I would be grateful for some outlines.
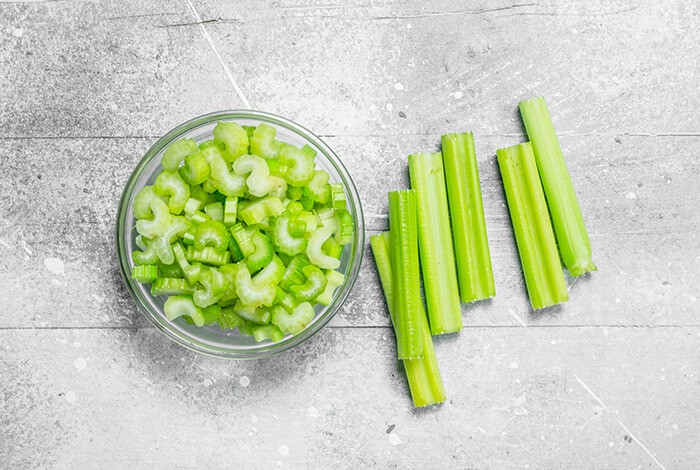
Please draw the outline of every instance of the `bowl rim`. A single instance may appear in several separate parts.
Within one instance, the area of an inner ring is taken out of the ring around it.
[[[157,140],[145,153],[130,175],[122,192],[118,208],[116,230],[116,252],[123,282],[139,310],[160,332],[173,341],[193,351],[215,357],[231,359],[254,359],[268,357],[282,353],[306,341],[320,331],[335,315],[346,300],[353,288],[358,276],[364,253],[364,221],[360,198],[353,180],[349,172],[340,159],[327,143],[307,128],[281,116],[261,111],[244,109],[232,109],[212,112],[195,117],[178,125]],[[263,343],[261,347],[253,349],[244,349],[217,347],[198,340],[172,327],[171,323],[161,314],[141,299],[143,295],[129,275],[132,262],[127,255],[127,237],[125,233],[130,202],[133,197],[134,189],[143,177],[147,168],[158,155],[173,142],[185,134],[201,126],[220,121],[234,121],[242,119],[251,119],[286,128],[313,145],[322,153],[339,174],[348,196],[348,204],[352,205],[355,216],[355,229],[345,281],[333,302],[325,308],[315,321],[299,334],[285,339],[278,343]]]

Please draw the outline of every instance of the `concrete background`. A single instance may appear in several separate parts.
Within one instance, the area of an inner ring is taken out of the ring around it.
[[[251,1],[198,0],[97,2],[89,1],[0,2],[0,468],[543,468],[700,468],[700,287],[700,185],[700,6],[692,0],[543,2],[310,0]],[[140,316],[119,280],[113,237],[118,197],[134,165],[158,137],[185,119],[213,110],[248,106],[286,116],[321,134],[347,164],[361,192],[370,235],[387,227],[386,191],[407,186],[405,157],[410,151],[436,149],[441,132],[467,130],[475,131],[498,296],[490,302],[464,306],[465,331],[435,342],[449,401],[438,408],[414,411],[396,355],[394,341],[369,250],[351,299],[330,325],[304,346],[282,356],[255,362],[229,362],[196,355],[167,341]],[[598,273],[570,285],[570,303],[538,315],[530,312],[496,164],[495,149],[525,140],[516,102],[538,94],[548,99],[591,235]]]

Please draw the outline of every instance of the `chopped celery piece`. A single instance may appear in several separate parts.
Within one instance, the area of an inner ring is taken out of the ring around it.
[[[185,182],[191,185],[198,185],[207,181],[210,176],[211,172],[205,156],[201,152],[197,152],[186,157],[183,165],[178,170],[180,175]]]
[[[593,262],[589,237],[568,169],[544,98],[539,97],[520,102],[519,107],[526,130],[531,143],[549,211],[562,259],[571,275],[578,276],[598,269]]]
[[[416,201],[414,189],[389,192],[389,215],[391,235],[391,253],[393,272],[394,302],[393,309],[396,318],[395,325],[398,354],[398,359],[417,359],[422,356],[424,342],[422,338],[423,332],[421,328],[422,300],[420,296],[420,280],[418,250],[418,232]]]
[[[204,325],[208,325],[217,322],[221,314],[222,307],[215,304],[203,309]]]
[[[192,213],[190,217],[190,219],[193,223],[198,224],[202,224],[203,222],[211,220],[211,217],[207,214],[201,211],[197,211],[193,213]]]
[[[131,278],[136,281],[142,283],[150,283],[156,280],[158,277],[159,270],[157,265],[139,265],[132,268],[131,274]]]
[[[222,272],[215,268],[207,267],[203,267],[199,280],[199,284],[195,290],[193,297],[195,304],[203,308],[210,306],[217,302],[226,292],[229,286],[229,278]]]
[[[351,244],[355,229],[354,224],[354,220],[351,214],[346,210],[340,210],[336,212],[337,222],[336,241],[341,245]],[[449,219],[448,224],[449,226]]]
[[[323,208],[316,211],[316,214],[320,225],[327,226],[331,226],[336,227],[337,223],[337,219],[335,219],[336,214],[334,209],[330,208]]]
[[[143,219],[136,221],[136,229],[139,234],[147,238],[153,238],[159,235],[165,231],[171,223],[172,217],[167,204],[159,198],[155,197],[150,199],[148,206],[152,212],[153,216],[151,220]]]
[[[301,302],[311,301],[323,293],[326,287],[327,283],[326,277],[318,267],[311,265],[307,265],[302,270],[306,280],[303,284],[290,286],[289,289],[296,299]]]
[[[187,245],[193,245],[196,231],[194,226],[184,233],[182,237],[182,242]]]
[[[272,323],[278,327],[283,333],[295,335],[302,331],[313,321],[315,314],[313,307],[309,302],[303,302],[294,308],[293,312],[290,313],[280,306],[273,307],[272,316]]]
[[[203,202],[193,197],[190,197],[185,205],[184,211],[187,217],[188,215],[191,219],[191,215],[197,212],[202,208]]]
[[[255,282],[258,284],[269,283],[277,286],[282,279],[286,270],[285,266],[278,256],[273,256],[272,260],[255,276]]]
[[[194,289],[184,278],[160,277],[152,285],[151,290],[151,294],[155,296],[166,295],[194,294]]]
[[[274,325],[262,325],[253,327],[253,336],[256,342],[261,342],[269,339],[275,343],[280,341],[284,338],[284,334]]]
[[[194,302],[191,295],[174,295],[176,296],[171,296],[164,302],[164,312],[168,320],[172,321],[179,317],[184,316],[190,317],[196,326],[204,326],[205,320],[202,308],[198,307]]]
[[[289,186],[287,190],[287,197],[290,199],[294,201],[298,201],[302,198],[303,194],[303,188],[299,187],[291,186]]]
[[[226,200],[224,206],[223,221],[224,225],[228,226],[233,225],[236,223],[238,204],[238,197],[226,197]]]
[[[161,263],[153,248],[153,244],[151,240],[148,240],[140,234],[136,238],[136,243],[142,251],[134,251],[132,254],[132,259],[136,265],[156,265]]]
[[[285,209],[283,204],[279,197],[273,196],[267,196],[254,201],[247,205],[239,211],[239,216],[246,224],[251,225],[258,224],[263,221],[266,217],[281,215]]]
[[[280,162],[279,160],[273,159],[267,159],[266,162],[268,166],[270,175],[280,178],[285,178],[288,170],[288,167]]]
[[[273,260],[274,252],[273,247],[268,237],[257,230],[248,229],[251,231],[251,240],[256,250],[246,258],[246,262],[248,269],[252,272],[256,272],[265,266]]]
[[[156,238],[152,242],[151,246],[154,251],[163,264],[172,264],[175,260],[171,244],[177,237],[181,237],[191,226],[191,222],[180,216],[174,216],[170,225]]]
[[[463,325],[454,253],[450,228],[450,220],[441,153],[417,153],[408,156],[411,187],[415,190],[416,200],[420,259],[430,327],[433,335],[457,332],[461,330]]]
[[[210,202],[214,202],[213,199],[213,195],[204,190],[201,185],[191,185],[190,188],[191,197],[201,201],[200,209],[204,205]]]
[[[153,212],[151,208],[151,199],[158,199],[158,195],[155,192],[153,186],[145,186],[135,195],[132,206],[135,219],[153,219]]]
[[[290,214],[295,216],[301,213],[304,209],[302,205],[297,201],[292,200],[290,199],[286,199],[287,204],[286,205],[286,209]]]
[[[446,398],[442,381],[426,316],[421,304],[420,326],[423,332],[423,357],[419,359],[405,360],[403,362],[413,402],[416,408],[443,402]],[[390,236],[387,232],[370,237],[370,241],[391,319],[395,326],[396,319],[393,309],[394,300],[393,277],[392,265],[390,261]]]
[[[497,156],[525,279],[532,307],[538,309],[567,301],[568,293],[558,252],[531,144],[529,142],[511,147],[497,150]]]
[[[442,135],[442,149],[452,225],[452,232],[455,249],[460,295],[462,302],[470,302],[495,296],[496,292],[486,228],[473,134],[469,132]]]
[[[323,293],[316,297],[315,301],[323,305],[330,305],[334,296],[335,290],[343,284],[345,279],[344,275],[338,271],[330,270],[325,273],[326,278],[327,282],[326,287]]]
[[[234,312],[241,318],[249,322],[260,325],[268,324],[271,317],[271,313],[269,309],[257,308],[246,305],[239,300],[234,307]]]
[[[340,265],[340,261],[336,258],[326,255],[322,250],[322,245],[333,235],[334,229],[331,227],[321,227],[311,234],[308,241],[306,252],[308,259],[316,266],[323,269],[337,269]]]
[[[192,139],[181,139],[171,144],[165,151],[161,160],[161,164],[165,171],[173,172],[176,171],[181,162],[189,155],[197,151],[197,147],[196,142]]]
[[[242,304],[250,307],[271,306],[274,301],[276,293],[276,287],[274,283],[268,282],[257,283],[255,279],[251,279],[251,274],[247,267],[244,263],[240,263],[236,272],[235,278],[237,293]]]
[[[249,322],[246,322],[238,328],[241,335],[248,336],[253,336],[253,329],[255,325],[254,324]]]
[[[227,252],[229,245],[229,233],[226,228],[221,222],[214,220],[213,219],[200,223],[195,234],[194,245],[195,249],[202,250],[206,247],[211,247],[218,253]]]
[[[277,157],[279,150],[279,142],[275,140],[276,134],[276,129],[273,127],[265,123],[261,123],[256,127],[250,140],[250,151],[251,153],[267,159],[272,159]]]
[[[238,248],[244,257],[249,256],[255,252],[256,247],[252,239],[252,232],[247,231],[242,224],[239,223],[231,227],[230,231],[234,239],[237,244]]]
[[[313,177],[309,183],[304,189],[304,194],[316,203],[324,204],[328,202],[330,198],[330,187],[329,183],[330,175],[326,172],[322,170],[315,170]]]
[[[314,159],[317,153],[310,146],[306,145],[301,148],[288,144],[283,144],[279,153],[279,160],[289,168],[286,174],[286,179],[290,185],[300,187],[307,185],[313,179],[315,166]]]
[[[274,247],[278,251],[293,257],[299,253],[303,253],[307,245],[307,240],[302,237],[292,235],[290,226],[292,223],[289,214],[287,213],[280,216],[272,218],[271,225],[270,237]]]
[[[219,122],[213,130],[213,134],[214,138],[224,143],[225,147],[223,155],[227,162],[233,162],[240,156],[246,153],[249,145],[247,132],[239,124],[232,122]]]
[[[323,252],[329,256],[334,257],[332,258],[340,259],[345,248],[337,242],[335,238],[330,238],[323,243],[322,248]]]
[[[209,139],[200,144],[199,144],[198,148],[201,150],[211,147],[216,147],[223,152],[226,148],[226,144],[223,142],[219,140],[215,139]]]
[[[294,309],[300,304],[293,296],[282,289],[279,286],[276,290],[275,299],[275,303],[281,306],[290,313],[293,313]]]
[[[303,274],[303,269],[310,264],[308,259],[302,255],[297,255],[289,263],[279,284],[281,288],[288,291],[291,286],[303,284],[307,277]]]
[[[210,216],[214,220],[219,222],[223,222],[224,216],[224,206],[222,202],[215,202],[213,203],[207,204],[204,208],[205,213]]]
[[[250,195],[257,197],[261,197],[265,196],[273,190],[276,184],[277,177],[270,177],[270,171],[265,159],[256,155],[241,155],[233,164],[233,169],[236,174],[241,175],[249,175],[246,180],[246,184]]]
[[[205,182],[203,187],[207,192],[212,193],[217,190],[225,196],[242,196],[245,190],[245,177],[234,174],[231,170],[230,164],[226,162],[221,152],[217,148],[213,147],[202,151],[209,165],[211,173],[210,179]],[[207,182],[211,187],[207,188]],[[207,191],[207,189],[212,189],[211,191]]]
[[[311,211],[314,207],[315,203],[314,203],[313,199],[312,199],[306,195],[303,195],[299,201],[304,209],[308,211]]]
[[[245,320],[235,314],[235,309],[232,307],[225,307],[221,308],[219,317],[217,321],[219,325],[222,329],[234,329],[244,325],[245,324]]]
[[[178,263],[173,263],[171,264],[162,264],[158,266],[158,277],[163,278],[183,278],[184,274]]]
[[[334,183],[330,185],[330,193],[331,201],[333,209],[338,210],[343,210],[347,209],[347,203],[346,198],[345,191],[342,184]]]
[[[193,261],[212,266],[221,266],[228,263],[230,259],[230,251],[218,252],[213,247],[206,247],[200,250],[197,249],[193,246],[189,246],[187,249],[186,255],[189,261]]]
[[[190,264],[186,258],[184,251],[180,243],[175,243],[172,247],[175,259],[185,277],[190,284],[195,283],[199,280],[201,273],[201,265],[197,263]]]

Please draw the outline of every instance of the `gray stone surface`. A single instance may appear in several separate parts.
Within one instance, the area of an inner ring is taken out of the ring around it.
[[[697,468],[700,464],[698,377],[700,360],[700,245],[697,206],[700,194],[700,68],[697,64],[700,6],[689,0],[632,4],[625,2],[516,3],[511,1],[429,2],[308,1],[10,2],[0,1],[0,353],[0,468],[308,468]],[[435,341],[449,402],[435,409],[415,411],[411,406],[369,249],[351,299],[327,328],[298,350],[264,361],[235,363],[198,356],[167,341],[139,315],[119,279],[113,236],[119,194],[133,167],[156,138],[190,116],[247,105],[289,117],[322,135],[347,164],[362,196],[369,235],[386,229],[386,191],[407,186],[405,156],[411,151],[436,149],[441,132],[472,129],[475,133],[498,296],[490,302],[464,306],[465,332]],[[495,150],[524,140],[516,101],[543,93],[548,99],[588,225],[599,272],[572,284],[570,303],[535,315],[529,309],[495,158]]]

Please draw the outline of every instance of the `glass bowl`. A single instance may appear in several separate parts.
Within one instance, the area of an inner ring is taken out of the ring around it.
[[[123,192],[119,208],[117,226],[117,248],[122,278],[130,294],[145,317],[166,336],[177,343],[197,352],[224,358],[247,359],[266,357],[283,352],[308,340],[332,319],[348,296],[356,280],[362,258],[364,242],[364,223],[359,196],[349,173],[333,150],[318,137],[303,127],[284,118],[258,111],[240,110],[229,110],[204,115],[181,124],[161,138],[149,149],[132,174]],[[131,255],[136,248],[135,241],[136,234],[132,206],[134,196],[146,185],[152,184],[161,169],[160,162],[163,151],[173,142],[181,138],[191,138],[199,143],[212,137],[212,130],[218,121],[234,121],[242,125],[270,124],[277,129],[277,139],[298,146],[308,145],[317,151],[316,164],[329,173],[331,182],[339,182],[344,185],[348,209],[355,219],[355,232],[351,244],[345,246],[338,271],[345,275],[345,283],[335,291],[333,300],[329,306],[317,305],[314,319],[305,330],[294,336],[288,335],[278,343],[267,341],[256,343],[252,337],[244,336],[233,330],[222,330],[216,325],[201,327],[188,324],[181,317],[172,322],[167,319],[163,311],[164,298],[154,297],[150,294],[150,285],[143,285],[132,280],[130,274],[134,265]]]

